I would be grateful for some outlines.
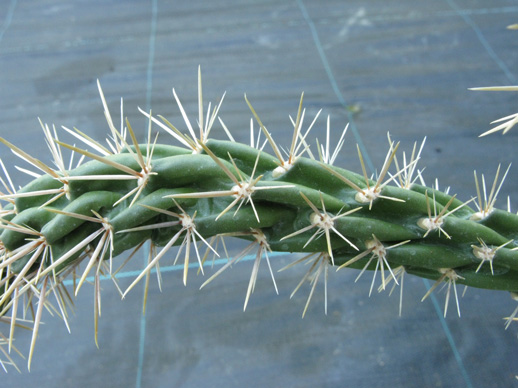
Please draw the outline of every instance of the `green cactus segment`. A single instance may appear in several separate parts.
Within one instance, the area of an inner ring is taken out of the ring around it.
[[[411,190],[385,185],[380,191],[380,197],[368,203],[358,201],[358,190],[339,178],[338,174],[364,191],[376,184],[357,174],[335,167],[325,168],[321,162],[300,157],[286,173],[273,177],[272,170],[278,166],[277,160],[266,152],[234,142],[210,140],[206,145],[213,155],[196,154],[174,146],[156,145],[149,164],[152,173],[135,202],[131,204],[132,197],[122,198],[129,192],[138,188],[139,182],[130,172],[138,173],[143,169],[135,155],[135,146],[123,153],[99,158],[65,173],[69,180],[70,200],[63,196],[58,200],[40,208],[52,195],[19,196],[16,200],[17,215],[9,221],[19,229],[5,227],[0,238],[8,256],[35,236],[22,228],[27,228],[41,234],[52,248],[53,260],[58,260],[103,226],[101,220],[97,224],[77,216],[102,217],[113,232],[113,254],[119,254],[150,239],[156,246],[163,246],[183,228],[179,219],[156,211],[160,209],[178,214],[184,211],[192,217],[197,231],[206,238],[224,234],[243,234],[242,238],[253,239],[248,232],[253,229],[261,229],[273,250],[292,252],[315,252],[332,250],[337,265],[343,264],[368,248],[368,241],[377,238],[384,246],[410,241],[386,253],[386,259],[391,267],[404,266],[409,272],[433,278],[440,278],[440,268],[451,268],[467,275],[460,282],[477,287],[518,291],[518,278],[512,276],[518,269],[518,255],[514,238],[518,233],[518,219],[516,215],[498,210],[482,221],[471,221],[474,211],[454,197],[429,188],[415,185]],[[59,179],[45,175],[28,184],[19,193],[43,192],[64,186]],[[248,197],[239,198],[229,172],[243,185],[256,177],[260,177]],[[483,264],[476,247],[485,244],[488,250],[494,249],[494,258]],[[444,210],[456,210],[441,219],[428,230],[422,226]],[[89,246],[95,247],[101,237],[99,236],[65,260],[70,264]],[[350,266],[362,269],[369,260],[367,255]],[[332,219],[331,225],[324,226],[318,220],[325,215]],[[147,158],[147,147],[140,146],[141,153]],[[494,271],[488,276],[489,261]],[[171,226],[164,228],[159,226],[168,221]],[[122,170],[118,165],[123,165],[132,171]],[[309,203],[319,212],[315,215]],[[354,214],[340,216],[349,211]],[[175,245],[182,244],[179,238]]]
[[[41,229],[41,233],[45,236],[46,241],[50,246],[65,236],[74,232],[74,230],[87,221],[83,219],[71,216],[68,214],[74,214],[93,217],[95,212],[102,213],[101,209],[112,210],[113,204],[121,198],[121,194],[108,191],[92,191],[81,195],[62,209],[64,213],[58,214],[49,222],[44,225]],[[43,209],[51,213],[52,208],[47,209]]]
[[[451,201],[450,209],[459,209],[457,215],[459,217],[469,217],[475,212],[472,208],[468,206],[463,206],[466,204],[459,199],[451,197],[450,195],[435,189],[420,185],[414,184],[411,188],[412,191],[418,192],[422,194],[426,194],[429,198],[433,198],[437,204],[445,206]]]
[[[54,193],[44,194],[47,191],[53,191],[61,189],[63,187],[63,183],[49,175],[43,175],[29,183],[17,192],[20,196],[15,199],[15,205],[18,212],[31,208],[41,206],[49,200],[55,195]],[[38,192],[43,193],[35,195]]]
[[[210,189],[215,190],[225,188],[232,183],[222,169],[214,162],[210,156],[197,154],[189,154],[166,157],[153,162],[153,171],[157,174],[150,178],[149,185],[151,189],[157,189],[167,187],[172,188],[189,186],[194,187],[202,187],[206,186]],[[229,169],[234,170],[234,167],[226,161],[222,161]]]
[[[332,175],[327,171],[318,163],[310,159],[299,158],[292,168],[283,175],[279,179],[287,182],[294,183],[310,187],[332,195],[339,196],[353,193],[349,187],[345,187],[342,181]],[[333,170],[349,180],[353,183],[363,188],[366,187],[365,182],[361,176],[346,170],[334,167]]]
[[[493,209],[489,215],[479,222],[487,227],[492,229],[497,232],[505,236],[509,239],[518,239],[518,218],[515,214],[505,211],[498,209]]]
[[[518,272],[518,250],[516,250],[505,248],[500,248],[502,249],[497,249],[494,253],[493,261],[495,265],[506,267]],[[487,263],[486,266],[490,266]]]
[[[255,207],[260,216],[260,222],[255,218],[253,210],[249,207],[239,210],[235,215],[233,213],[227,213],[222,216],[216,221],[217,215],[201,217],[196,217],[196,228],[198,232],[204,236],[212,237],[217,234],[226,234],[243,232],[252,229],[263,229],[264,233],[273,232],[276,226],[285,223],[293,217],[293,213],[287,209],[274,204],[266,206],[258,205]],[[218,225],[217,233],[215,233],[214,226],[216,222]]]
[[[210,139],[206,143],[207,148],[213,152],[218,158],[228,161],[232,158],[239,169],[250,175],[257,160],[256,174],[264,174],[271,173],[278,165],[278,160],[264,151],[259,153],[257,149],[240,143]]]
[[[79,197],[84,193],[92,191],[113,191],[125,193],[132,189],[135,185],[134,178],[126,172],[120,170],[112,165],[96,160],[92,160],[75,169],[68,172],[68,174],[72,179],[69,183],[70,196],[74,199]],[[132,154],[117,154],[108,156],[105,159],[129,168],[131,170],[138,172],[142,170]],[[97,179],[89,179],[90,175],[98,177]]]
[[[148,155],[148,145],[139,145],[139,149],[142,155],[145,157],[151,156],[154,159],[160,159],[166,157],[172,156],[179,155],[191,154],[192,152],[183,148],[171,145],[161,144],[155,144],[152,149],[152,154]],[[130,149],[126,148],[121,151],[121,154],[126,154],[128,153],[135,154],[136,150],[136,146],[131,146],[128,148]]]
[[[157,213],[152,208],[169,209],[175,207],[173,200],[167,196],[190,193],[192,189],[185,188],[169,189],[159,189],[149,194],[144,196],[135,204],[131,207],[124,207],[114,215],[115,211],[111,213],[110,223],[115,233],[128,229],[134,228],[149,222],[153,218],[157,217]],[[182,199],[176,200],[181,206],[190,207],[196,204],[196,200]]]
[[[464,242],[467,243],[473,242],[473,238],[482,240],[485,243],[489,245],[502,245],[509,241],[509,239],[501,235],[488,227],[478,223],[470,221],[469,219],[465,219],[453,217],[445,217],[443,229],[451,236],[454,236],[456,244]]]
[[[478,267],[479,261],[475,258],[465,253],[460,249],[453,249],[450,247],[442,245],[425,245],[421,243],[413,243],[411,244],[406,244],[395,249],[388,251],[387,256],[390,261],[397,265],[401,265],[421,268],[438,270],[442,268],[451,268],[455,269],[459,267],[477,265]]]
[[[391,242],[395,242],[408,240],[419,239],[421,234],[417,232],[396,223],[392,223],[377,219],[356,216],[356,214],[346,217],[341,218],[335,221],[336,228],[344,235],[363,240],[370,240],[374,234],[380,241]]]
[[[496,290],[503,290],[512,292],[516,292],[516,277],[518,276],[518,272],[504,269],[492,272],[487,269],[482,269],[478,271],[471,268],[461,268],[455,270],[456,277],[455,281],[456,283],[478,288]],[[440,279],[444,275],[440,271],[436,271],[428,269],[416,267],[405,267],[406,272],[410,274],[429,279],[436,280]]]
[[[206,145],[213,155],[196,154],[174,146],[156,145],[150,163],[152,174],[135,202],[130,206],[131,198],[120,199],[127,193],[138,188],[138,180],[131,175],[131,171],[138,173],[142,170],[134,151],[113,155],[93,160],[65,174],[72,178],[69,183],[70,199],[62,198],[41,208],[51,195],[17,197],[16,202],[17,215],[9,222],[39,232],[52,248],[53,261],[65,256],[79,244],[102,227],[101,219],[97,224],[75,215],[103,218],[113,232],[113,254],[119,254],[150,239],[156,246],[163,246],[183,228],[179,219],[157,212],[157,208],[178,214],[184,211],[192,217],[197,231],[206,238],[224,234],[243,234],[242,238],[253,239],[247,232],[253,229],[261,229],[273,250],[291,252],[309,252],[328,251],[331,245],[337,265],[343,264],[368,248],[368,241],[375,238],[387,246],[401,242],[409,242],[387,252],[386,259],[391,267],[404,266],[408,272],[439,279],[441,268],[451,268],[466,275],[460,282],[477,287],[518,291],[518,278],[512,276],[518,267],[518,256],[514,239],[518,231],[518,216],[498,210],[482,221],[471,221],[474,211],[457,199],[433,189],[417,185],[410,190],[386,185],[370,204],[358,200],[357,189],[338,178],[337,173],[363,190],[376,185],[362,176],[333,166],[334,175],[320,163],[311,159],[301,158],[283,175],[274,177],[271,171],[278,166],[277,160],[266,152],[234,142],[210,140]],[[29,241],[34,235],[21,229],[5,228],[0,238],[8,254]],[[28,193],[56,189],[63,185],[58,179],[45,175],[28,184],[19,192]],[[229,173],[243,184],[260,176],[248,198],[238,198],[238,194],[230,194],[236,185]],[[494,258],[481,265],[480,253],[475,252],[482,243],[495,250]],[[456,208],[460,209],[446,216],[429,230],[423,228],[423,221]],[[327,238],[325,227],[317,220],[325,215],[332,219]],[[369,260],[367,255],[350,266],[362,269]],[[71,263],[81,255],[81,250],[67,257],[66,263]],[[102,237],[98,236],[86,246],[94,247]],[[141,153],[147,157],[147,147],[140,146]],[[318,210],[319,216],[315,215],[309,204]],[[494,270],[488,277],[489,262]],[[132,171],[121,170],[118,165],[123,165]],[[356,209],[353,215],[340,216]],[[166,221],[170,227],[160,227]]]
[[[60,239],[60,240],[51,246],[52,260],[54,262],[59,262],[59,263],[53,272],[60,274],[66,271],[70,267],[74,268],[74,264],[78,262],[78,258],[85,256],[85,246],[81,244],[100,228],[97,224],[86,222],[73,231],[74,233],[69,234]],[[49,266],[52,264],[48,259],[46,265]],[[95,246],[95,244],[92,240],[92,244],[87,246]]]
[[[308,206],[301,195],[303,194],[317,207],[321,209],[324,205],[327,210],[337,212],[349,210],[351,207],[344,202],[337,198],[305,186],[295,184],[291,184],[287,182],[271,181],[266,181],[262,182],[259,182],[258,187],[276,187],[276,190],[263,190],[257,191],[254,195],[254,200],[265,201],[287,205],[291,207],[307,208]]]
[[[40,231],[44,226],[47,223],[55,216],[43,208],[34,208],[26,209],[15,216],[6,227],[6,228],[0,235],[0,240],[5,248],[9,251],[13,251],[23,245],[28,240],[35,237],[34,233]],[[19,226],[12,229],[8,226]]]

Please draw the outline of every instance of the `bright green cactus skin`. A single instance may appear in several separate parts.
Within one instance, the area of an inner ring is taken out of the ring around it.
[[[247,180],[257,158],[256,176],[263,175],[257,186],[288,186],[283,188],[256,191],[252,196],[259,222],[250,203],[243,204],[237,212],[232,209],[216,220],[218,216],[235,198],[231,196],[212,198],[176,199],[188,214],[195,214],[196,230],[205,238],[225,233],[247,232],[251,229],[262,229],[272,250],[286,252],[324,252],[328,249],[325,235],[308,242],[316,228],[290,238],[281,239],[309,225],[312,211],[301,195],[302,192],[317,208],[336,215],[361,206],[359,211],[336,220],[333,226],[359,249],[354,248],[335,233],[331,233],[331,243],[335,264],[339,266],[366,249],[366,242],[375,236],[385,246],[408,240],[406,244],[386,251],[386,259],[392,268],[403,266],[408,273],[432,279],[441,278],[440,269],[453,269],[459,276],[457,282],[468,286],[518,292],[518,253],[514,239],[518,232],[518,216],[496,209],[483,220],[474,221],[469,218],[476,212],[467,205],[444,218],[441,230],[427,231],[418,226],[418,220],[429,216],[428,209],[435,209],[438,214],[452,197],[446,194],[415,184],[409,189],[385,185],[380,194],[392,199],[376,198],[371,205],[355,200],[356,191],[326,169],[321,162],[300,157],[289,171],[275,179],[271,173],[278,163],[274,157],[249,146],[228,141],[208,140],[206,145],[231,171]],[[95,211],[107,219],[113,228],[113,256],[149,240],[158,246],[164,245],[181,227],[118,233],[135,227],[169,221],[173,218],[141,206],[146,205],[166,210],[179,211],[172,199],[165,196],[181,193],[230,190],[234,184],[212,157],[206,154],[193,154],[177,147],[161,146],[154,151],[151,163],[153,174],[135,203],[130,207],[131,197],[114,206],[115,202],[137,185],[136,180],[78,180],[70,182],[70,198],[63,197],[43,208],[38,207],[51,199],[52,195],[20,197],[15,200],[16,215],[9,220],[14,224],[28,226],[40,232],[51,247],[54,261],[77,244],[78,236],[88,236],[95,227],[91,222],[52,212],[48,208],[89,216]],[[69,176],[124,174],[119,170],[95,159],[69,172]],[[31,235],[5,228],[0,237],[6,253],[12,252],[24,245]],[[25,186],[19,193],[57,188],[61,182],[46,175]],[[473,246],[480,246],[482,241],[489,247],[506,246],[496,250],[491,269],[489,263],[481,265],[481,259],[475,256]],[[106,157],[140,172],[140,166],[129,152]],[[367,189],[363,176],[333,166],[334,171],[352,181],[362,189]],[[30,258],[30,253],[10,265],[14,275],[23,268]],[[368,255],[350,266],[362,269],[368,260]],[[454,199],[450,209],[460,206],[461,202]],[[229,154],[239,168],[239,173],[230,162]],[[82,255],[79,250],[67,263]],[[31,271],[36,271],[40,266],[36,260]],[[372,262],[368,269],[374,269],[376,263]]]

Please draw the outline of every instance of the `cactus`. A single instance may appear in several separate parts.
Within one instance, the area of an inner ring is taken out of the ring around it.
[[[343,143],[346,127],[334,152],[329,149],[329,120],[326,144],[318,144],[318,159],[305,141],[310,128],[303,132],[304,113],[301,100],[293,128],[292,144],[285,156],[245,96],[246,101],[261,130],[257,138],[252,134],[251,145],[236,143],[222,121],[229,140],[216,140],[209,137],[221,104],[204,116],[200,74],[199,77],[199,135],[194,129],[173,89],[189,133],[184,134],[165,118],[142,112],[149,120],[146,144],[139,144],[130,123],[119,129],[115,128],[101,88],[99,88],[111,136],[106,146],[77,130],[64,129],[82,142],[90,151],[60,141],[57,130],[41,123],[55,166],[51,168],[1,137],[1,142],[40,172],[26,186],[16,191],[3,164],[2,193],[0,248],[0,319],[9,325],[9,335],[1,337],[9,352],[16,347],[12,344],[14,328],[23,323],[19,313],[25,303],[34,304],[33,332],[28,361],[30,365],[43,309],[52,299],[65,322],[70,297],[62,282],[66,277],[78,275],[73,291],[76,295],[89,274],[94,276],[96,343],[100,296],[100,276],[106,275],[116,279],[115,259],[123,252],[130,251],[129,260],[138,249],[148,246],[148,264],[127,289],[121,292],[122,298],[143,278],[148,282],[150,272],[178,246],[175,260],[184,263],[183,282],[187,283],[189,267],[195,259],[202,274],[208,256],[220,256],[219,242],[234,237],[250,241],[249,245],[205,281],[202,288],[249,252],[257,251],[244,303],[245,309],[253,292],[260,263],[266,261],[277,291],[269,256],[272,251],[305,253],[302,257],[283,269],[309,262],[309,269],[293,293],[309,280],[311,286],[303,317],[321,276],[325,287],[330,269],[356,268],[361,276],[367,269],[373,272],[370,293],[375,288],[378,272],[380,280],[377,290],[385,290],[390,284],[402,287],[403,275],[410,274],[434,280],[434,284],[423,299],[442,283],[447,287],[444,315],[448,309],[450,295],[454,294],[458,316],[460,312],[456,285],[507,291],[518,300],[518,215],[494,207],[496,198],[509,169],[501,175],[499,168],[488,196],[485,179],[476,177],[477,198],[466,202],[423,183],[417,164],[422,148],[415,145],[411,157],[398,160],[398,144],[388,137],[388,153],[377,177],[368,177],[359,147],[358,154],[362,167],[360,174],[332,165]],[[171,135],[181,146],[159,144],[152,136],[152,123]],[[67,168],[62,158],[65,148],[83,157],[75,168]],[[14,362],[6,350],[2,365]],[[516,318],[517,310],[506,320],[506,327]],[[268,142],[273,154],[263,151]],[[260,140],[261,132],[267,140]]]

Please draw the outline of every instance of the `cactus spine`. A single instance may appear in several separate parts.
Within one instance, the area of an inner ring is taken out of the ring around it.
[[[379,271],[382,291],[393,281],[396,285],[405,273],[436,280],[425,299],[441,282],[448,286],[445,315],[451,293],[455,295],[459,315],[456,284],[507,291],[515,298],[518,291],[518,215],[494,208],[496,197],[503,181],[496,176],[490,195],[486,195],[484,181],[481,190],[477,180],[477,203],[464,202],[439,190],[416,183],[419,172],[416,167],[422,147],[401,165],[397,157],[398,145],[390,137],[387,156],[376,180],[370,179],[364,167],[362,153],[357,149],[363,169],[361,175],[332,165],[343,142],[342,136],[334,153],[319,144],[317,160],[310,151],[303,131],[302,97],[295,122],[293,136],[287,157],[283,155],[250,103],[246,100],[274,153],[268,154],[258,139],[249,146],[230,140],[216,140],[208,137],[221,105],[204,118],[200,76],[199,89],[199,136],[194,130],[175,94],[188,130],[187,136],[165,119],[143,112],[149,119],[148,142],[140,146],[129,123],[119,130],[115,128],[102,92],[99,88],[112,138],[106,147],[78,131],[66,130],[84,142],[89,151],[60,142],[56,129],[41,124],[57,169],[51,168],[4,139],[0,141],[42,173],[20,190],[15,190],[6,172],[2,194],[0,249],[0,318],[10,325],[10,335],[6,340],[10,350],[22,296],[32,296],[31,301],[36,304],[33,335],[29,358],[30,364],[43,308],[53,297],[65,321],[67,304],[63,282],[66,277],[82,268],[74,293],[78,292],[88,275],[93,275],[96,300],[100,300],[100,275],[116,273],[112,263],[124,251],[136,251],[149,242],[149,263],[122,296],[142,279],[177,247],[176,260],[183,260],[185,285],[191,261],[196,260],[201,273],[207,256],[201,249],[218,256],[217,242],[221,239],[235,237],[251,241],[248,247],[206,280],[203,287],[244,255],[255,250],[256,256],[245,300],[245,308],[253,291],[260,261],[266,260],[277,290],[268,252],[306,252],[303,257],[286,267],[310,261],[309,269],[295,290],[311,278],[311,290],[303,315],[307,309],[320,275],[326,280],[331,266],[373,271],[371,293]],[[150,134],[153,122],[180,142],[181,147],[157,144]],[[70,169],[66,168],[61,155],[65,147],[91,160]],[[507,325],[516,317],[516,310],[507,321]],[[95,320],[97,328],[98,306],[96,302]]]

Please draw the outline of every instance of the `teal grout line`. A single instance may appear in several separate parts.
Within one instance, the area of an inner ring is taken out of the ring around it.
[[[365,147],[362,139],[355,123],[352,112],[348,108],[347,110],[348,105],[338,86],[336,79],[333,73],[324,51],[314,23],[310,17],[302,0],[296,0],[301,12],[311,31],[314,42],[327,75],[333,90],[339,102],[346,111],[350,128],[363,155],[363,157],[368,169],[374,174],[375,169],[371,159]]]
[[[487,53],[500,68],[504,73],[508,80],[513,83],[516,83],[516,78],[514,75],[496,53],[491,46],[480,29],[470,16],[460,8],[457,5],[453,0],[445,0],[448,4],[464,21],[468,25],[472,28],[481,44],[483,46]]]
[[[472,28],[479,41],[486,51],[487,53],[500,68],[510,82],[515,83],[516,79],[507,66],[498,56],[489,43],[478,26],[469,15],[469,14],[465,12],[452,0],[445,0],[446,2],[465,23]],[[450,329],[439,307],[436,297],[432,293],[431,298],[436,311],[437,316],[438,316],[455,358],[460,369],[463,377],[466,383],[467,387],[472,388],[473,386],[468,373],[463,362]],[[428,289],[429,289],[429,280],[423,279]]]
[[[303,0],[296,0],[301,10],[303,15],[309,26],[316,46],[325,69],[334,91],[341,105],[346,109],[347,105],[343,96],[339,89],[333,74],[322,47],[316,28],[307,11],[302,1]],[[452,351],[466,383],[469,388],[472,388],[471,381],[462,361],[451,332],[444,318],[441,314],[439,309],[438,315],[444,332],[450,344]],[[361,150],[368,167],[370,168],[373,173],[374,167],[367,151],[364,146],[359,133],[354,122],[351,112],[347,111],[348,116],[351,128]],[[437,311],[438,304],[435,295],[432,295],[432,300]]]
[[[151,21],[149,44],[149,52],[146,76],[146,112],[151,109],[152,90],[153,68],[155,56],[155,46],[157,27],[157,18],[158,0],[152,0]],[[145,354],[146,326],[146,317],[142,312],[140,320],[139,343],[138,359],[136,381],[136,388],[141,388],[144,358]],[[146,254],[143,254],[143,258],[144,266],[146,266],[147,262]],[[145,293],[145,281],[143,284],[143,300]]]
[[[8,11],[5,17],[3,26],[0,29],[0,41],[2,40],[5,33],[10,26],[13,18],[15,8],[17,4],[17,0],[11,0],[8,10]]]
[[[114,276],[115,279],[134,278],[141,274],[141,270],[136,270],[134,271],[127,271],[119,273]],[[183,263],[178,265],[172,265],[168,266],[160,267],[160,273],[174,272],[179,271],[183,271],[184,267]],[[217,259],[213,261],[204,263],[204,267],[209,267],[223,265],[227,263],[229,259],[224,258],[222,259]],[[284,256],[290,254],[287,252],[269,252],[268,255],[269,258],[280,256]],[[255,254],[251,255],[247,255],[238,261],[243,262],[255,260],[256,256]],[[63,280],[63,285],[68,286],[72,286],[75,282],[71,279]],[[104,281],[112,279],[111,275],[101,275],[99,280]],[[198,262],[194,262],[189,264],[189,268],[199,268]],[[94,276],[90,276],[85,279],[87,283],[88,282],[94,282]],[[153,274],[157,272],[156,269],[151,269],[149,273]],[[147,260],[146,263],[147,266]]]
[[[146,110],[148,113],[151,108],[152,90],[153,69],[155,54],[155,46],[157,26],[157,0],[152,0],[152,12],[151,29],[149,43],[149,55],[147,67],[146,82]]]
[[[436,313],[439,318],[440,323],[448,341],[455,359],[457,363],[468,388],[473,388],[471,380],[467,371],[465,367],[461,356],[456,346],[455,341],[446,321],[443,314],[436,297],[435,294],[431,293],[430,297]],[[428,291],[431,287],[428,279],[422,279]]]

